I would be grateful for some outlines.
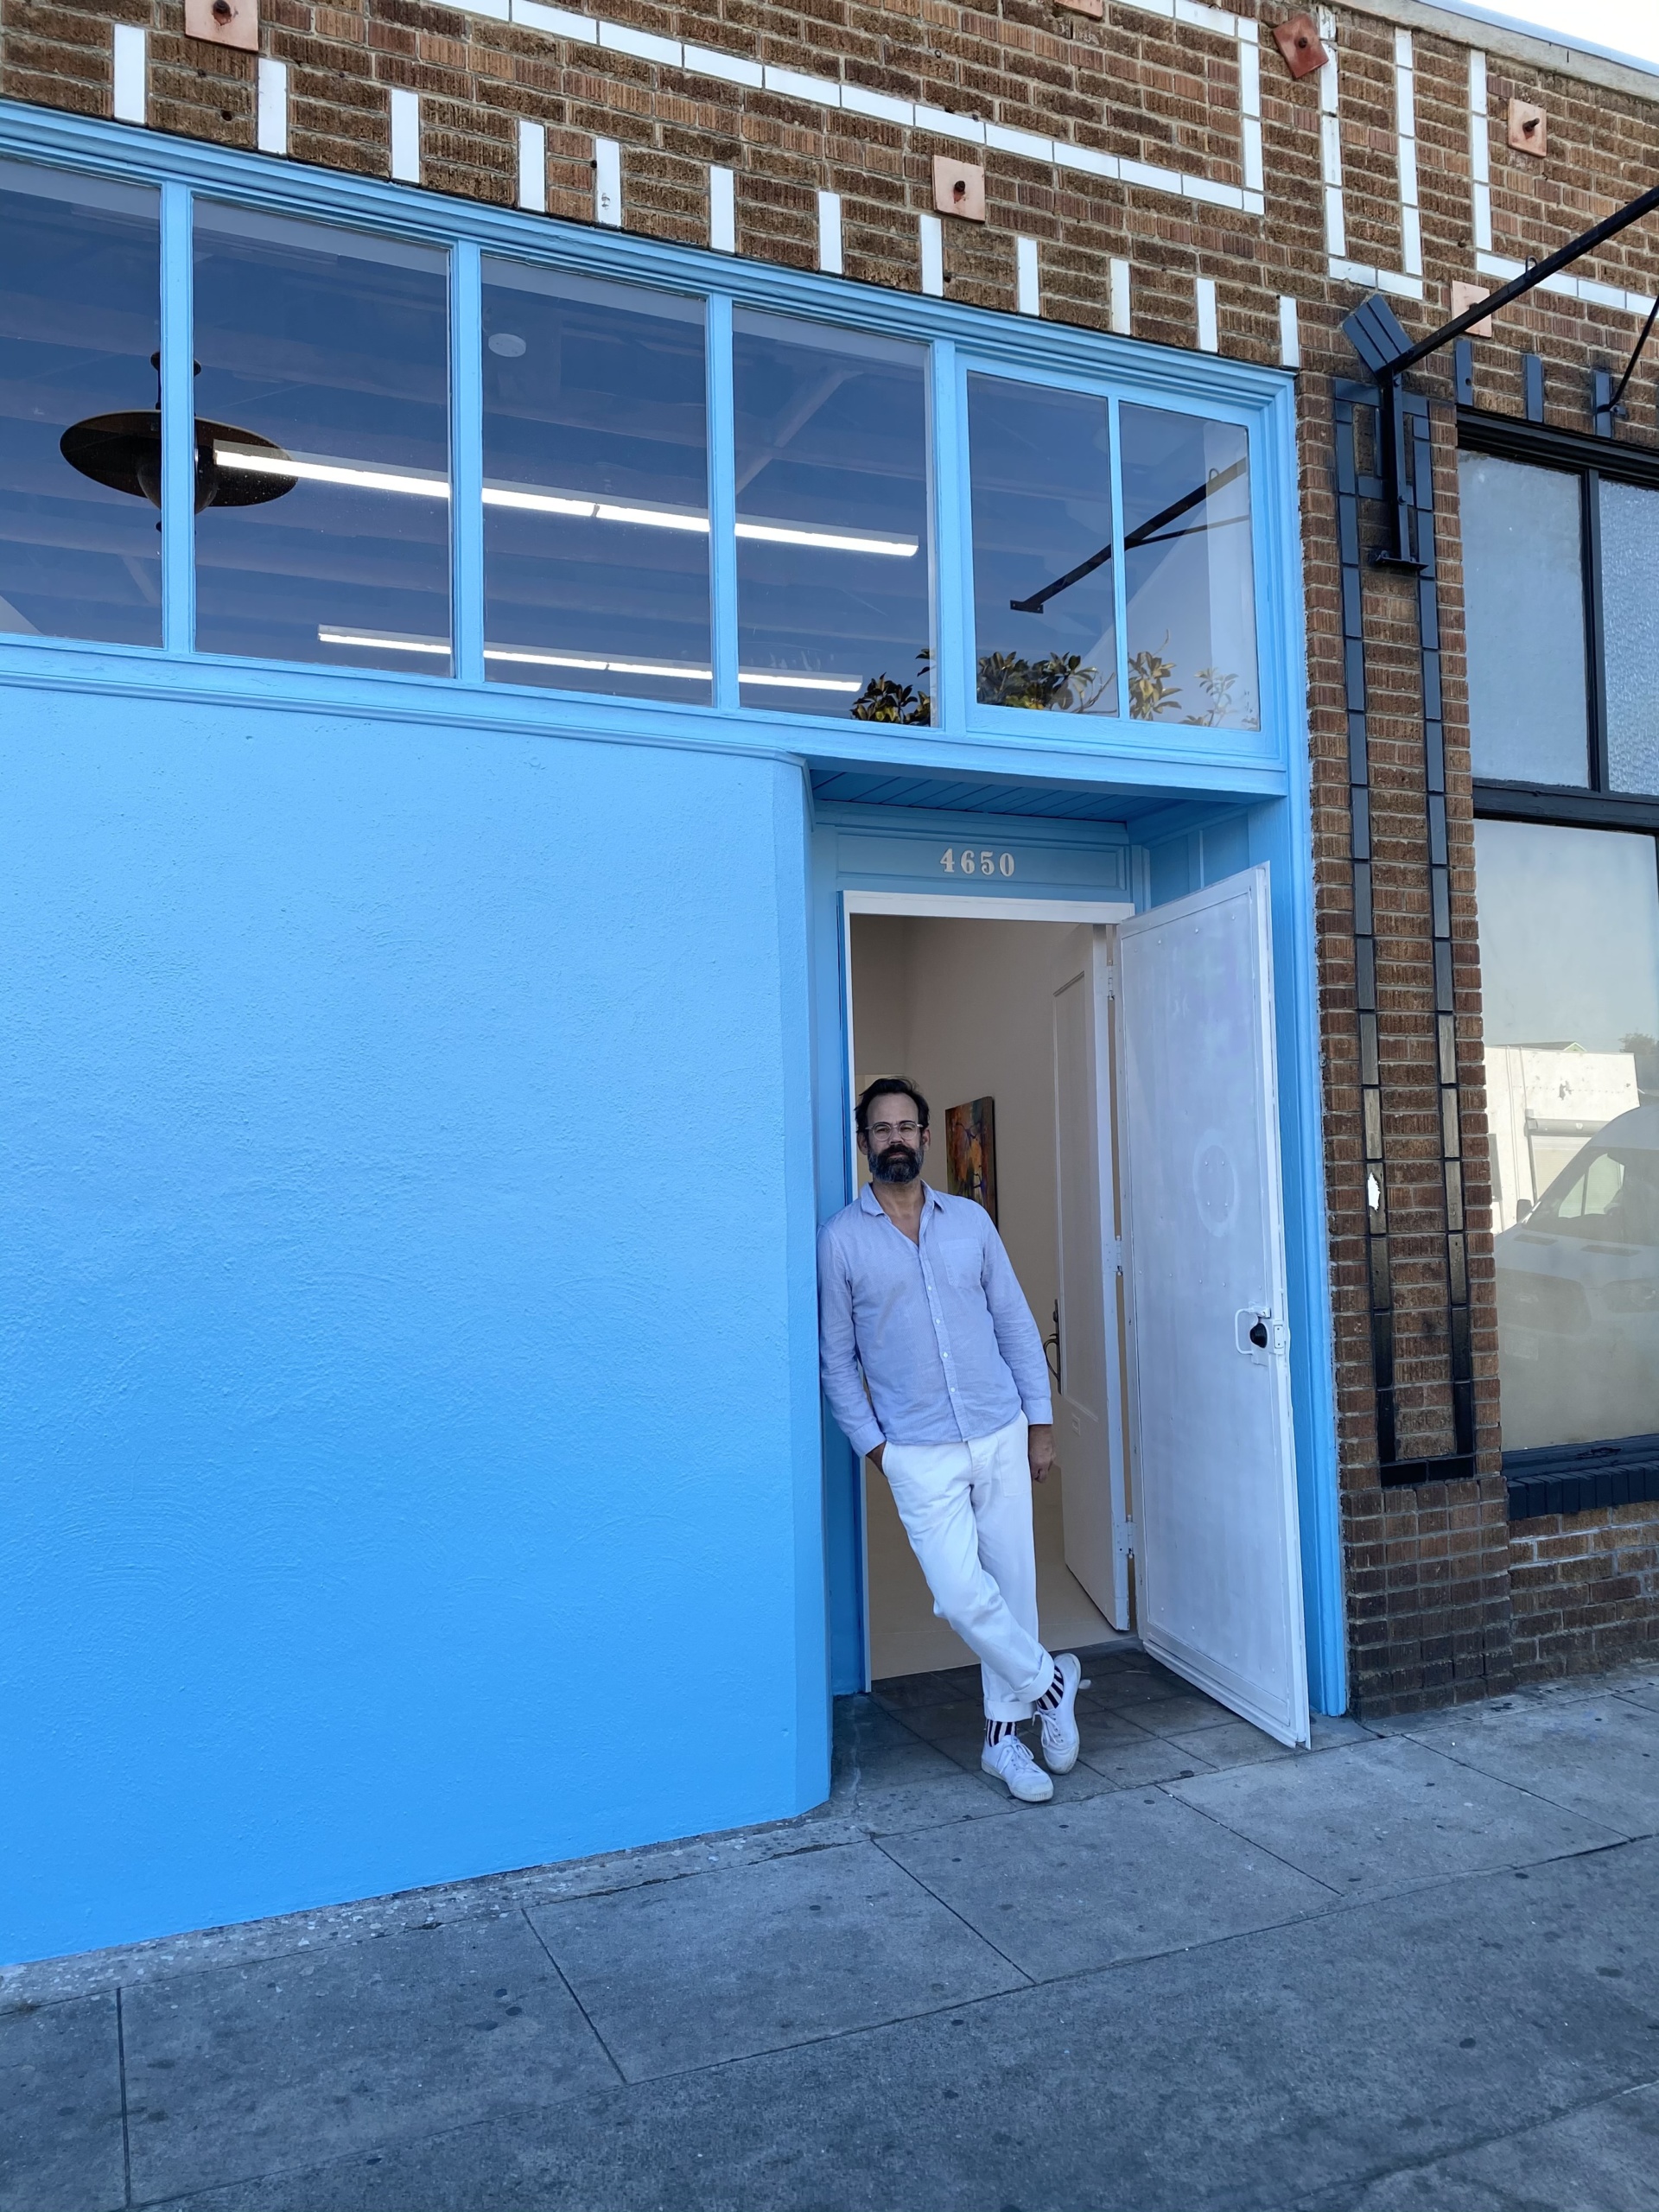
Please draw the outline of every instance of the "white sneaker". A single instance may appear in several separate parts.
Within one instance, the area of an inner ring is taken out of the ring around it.
[[[1065,1685],[1060,1704],[1052,1710],[1040,1712],[1042,1757],[1052,1773],[1065,1774],[1075,1766],[1080,1751],[1080,1732],[1075,1719],[1075,1700],[1082,1682],[1080,1661],[1071,1653],[1056,1655],[1056,1664]]]
[[[988,1743],[982,1750],[982,1770],[1003,1780],[1014,1799],[1032,1803],[1046,1802],[1053,1796],[1053,1783],[1037,1765],[1027,1748],[1017,1735],[1008,1735],[994,1745]]]

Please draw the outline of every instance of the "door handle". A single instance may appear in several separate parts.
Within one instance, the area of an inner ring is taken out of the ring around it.
[[[1235,1346],[1243,1356],[1259,1361],[1263,1354],[1283,1356],[1288,1350],[1288,1332],[1285,1324],[1275,1319],[1270,1309],[1242,1308],[1235,1315]]]

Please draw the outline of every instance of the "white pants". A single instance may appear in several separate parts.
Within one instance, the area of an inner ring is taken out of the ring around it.
[[[1027,1421],[1024,1414],[987,1437],[956,1444],[887,1444],[882,1466],[897,1508],[935,1601],[934,1607],[981,1661],[985,1713],[988,1719],[1023,1721],[1052,1684],[1055,1662],[1039,1642]]]

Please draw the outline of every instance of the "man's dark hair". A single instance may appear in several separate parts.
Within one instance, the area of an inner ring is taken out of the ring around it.
[[[913,1083],[902,1076],[877,1078],[865,1088],[856,1104],[856,1128],[860,1135],[868,1135],[869,1109],[873,1101],[881,1095],[906,1095],[915,1103],[918,1124],[923,1130],[929,1128],[929,1108],[925,1098]]]

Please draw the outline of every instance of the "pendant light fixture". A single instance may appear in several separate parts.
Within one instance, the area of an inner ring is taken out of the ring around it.
[[[67,428],[59,442],[63,457],[79,473],[123,494],[143,498],[159,509],[162,502],[162,421],[160,400],[160,355],[149,357],[159,378],[156,408],[92,416]],[[195,512],[209,507],[245,506],[270,502],[294,489],[298,477],[268,467],[257,472],[223,467],[216,454],[219,442],[281,461],[289,458],[280,446],[257,434],[197,416],[194,423]]]

